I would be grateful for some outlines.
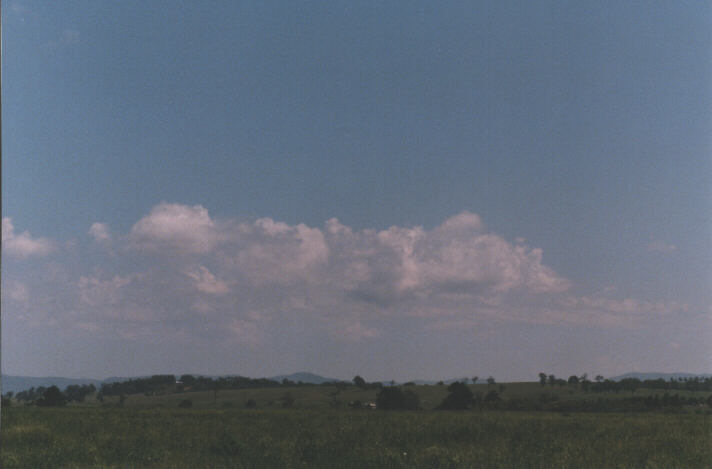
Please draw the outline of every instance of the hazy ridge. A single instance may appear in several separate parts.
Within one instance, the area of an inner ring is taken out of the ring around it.
[[[70,385],[84,385],[93,384],[98,388],[104,383],[108,383],[145,377],[149,375],[126,377],[111,377],[103,379],[85,378],[50,377],[35,377],[12,375],[2,375],[2,393],[17,392],[40,386],[48,387],[54,385],[62,389]],[[673,373],[647,372],[631,372],[609,378],[615,381],[628,378],[636,378],[641,380],[664,379],[664,380],[696,377],[703,378],[712,377],[712,374],[699,374],[679,372]],[[280,382],[285,379],[295,382],[301,382],[311,384],[321,384],[326,382],[347,381],[335,378],[329,378],[314,373],[302,371],[286,375],[278,375],[266,378],[275,381]],[[439,380],[419,380],[405,381],[420,385],[435,385]],[[443,380],[446,385],[456,381],[462,381],[471,382],[471,378],[462,377]],[[238,376],[234,374],[224,375],[213,375],[193,373],[194,376],[206,376],[214,378],[221,376]],[[480,376],[478,383],[486,383],[486,378]],[[380,381],[385,385],[390,385],[391,381]],[[403,384],[403,382],[392,382],[396,384]],[[533,377],[532,381],[537,381]]]

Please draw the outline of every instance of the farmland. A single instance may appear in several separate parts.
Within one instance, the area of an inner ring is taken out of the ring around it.
[[[459,468],[482,467],[512,468],[529,467],[640,467],[661,468],[712,467],[712,418],[707,405],[677,407],[658,412],[591,412],[512,411],[483,406],[459,412],[433,410],[447,393],[447,386],[409,386],[420,396],[421,411],[376,411],[350,408],[349,403],[375,400],[378,390],[328,386],[301,386],[290,388],[249,389],[191,392],[160,395],[129,395],[120,407],[118,397],[106,397],[102,405],[90,395],[84,403],[55,408],[17,405],[2,410],[2,462],[4,468],[122,468],[126,467],[185,468],[255,467],[380,468],[444,467]],[[553,392],[561,402],[585,402],[591,394],[566,388],[540,387],[538,383],[507,383],[501,394],[511,401]],[[640,389],[628,394],[642,397],[660,392]],[[488,390],[487,384],[470,386],[476,394]],[[602,394],[601,399],[623,399],[622,394]],[[191,408],[179,408],[180,402],[190,400]],[[284,395],[291,396],[289,408],[284,405]],[[251,399],[255,408],[245,408]],[[687,392],[691,396],[709,394]]]

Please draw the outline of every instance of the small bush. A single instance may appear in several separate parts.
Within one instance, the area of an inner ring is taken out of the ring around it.
[[[376,401],[377,409],[384,410],[417,410],[420,406],[420,401],[418,396],[412,391],[408,390],[404,391],[399,387],[385,387],[381,389]]]
[[[471,391],[466,384],[459,382],[454,382],[447,388],[450,394],[443,400],[439,407],[440,409],[449,410],[461,410],[468,409],[474,402],[474,397]]]
[[[188,399],[185,399],[181,401],[178,406],[181,408],[191,408],[192,406],[192,400]]]

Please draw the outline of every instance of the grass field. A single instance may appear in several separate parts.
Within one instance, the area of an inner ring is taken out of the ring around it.
[[[626,467],[655,468],[712,468],[711,416],[701,414],[574,414],[487,412],[399,412],[311,410],[171,409],[100,408],[72,407],[56,409],[40,408],[10,408],[2,413],[2,468],[222,468],[316,467],[321,468],[470,468],[474,467],[511,468],[577,467],[582,468]]]
[[[445,386],[416,386],[425,410],[406,412],[352,410],[345,404],[353,400],[374,401],[377,391],[354,388],[311,387],[229,390],[156,396],[130,395],[120,408],[110,397],[103,406],[91,398],[85,404],[56,408],[17,406],[2,409],[2,468],[418,468],[712,468],[712,416],[707,409],[687,409],[683,412],[609,413],[516,412],[481,410],[455,412],[430,410],[447,394]],[[537,383],[509,383],[503,393],[517,398],[543,392]],[[585,393],[546,386],[546,391],[561,393],[561,399],[584,399]],[[287,391],[295,398],[293,408],[283,409],[279,400]],[[180,410],[178,403],[189,397],[194,408]],[[247,399],[255,399],[257,409],[244,409]],[[476,385],[475,392],[486,391],[488,385]],[[644,395],[650,391],[638,390],[635,395]]]

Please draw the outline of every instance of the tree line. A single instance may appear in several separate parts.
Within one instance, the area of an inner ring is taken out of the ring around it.
[[[96,392],[96,387],[92,384],[86,385],[68,385],[62,393],[57,386],[44,387],[44,386],[35,387],[15,393],[9,392],[2,396],[2,406],[9,406],[13,397],[18,401],[43,406],[62,406],[68,403],[75,402],[79,403],[84,401],[86,396]]]
[[[643,388],[649,389],[691,391],[712,391],[712,377],[705,378],[695,377],[664,380],[663,378],[641,380],[637,378],[626,378],[616,381],[606,379],[601,375],[597,375],[594,379],[594,381],[590,381],[586,373],[580,376],[572,375],[567,379],[557,378],[555,375],[542,372],[538,374],[540,386],[571,386],[579,388],[585,392],[619,392],[623,391],[634,392],[638,389]]]

